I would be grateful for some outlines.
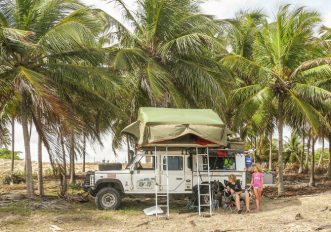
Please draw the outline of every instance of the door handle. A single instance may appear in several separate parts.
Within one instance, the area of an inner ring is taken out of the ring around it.
[[[183,180],[183,178],[176,178],[176,180]]]

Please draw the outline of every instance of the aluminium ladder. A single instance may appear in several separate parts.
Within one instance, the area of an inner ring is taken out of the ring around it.
[[[211,191],[211,177],[210,173],[209,156],[209,150],[207,146],[206,150],[206,154],[199,154],[198,147],[196,147],[196,161],[197,177],[198,197],[198,211],[200,216],[211,216],[212,214],[212,205],[213,201]],[[209,182],[205,183],[204,182],[201,177],[202,177],[200,169],[199,161],[199,157],[205,157],[207,158],[207,162],[205,165],[202,160],[202,171],[205,171],[204,168],[205,166],[207,170],[208,181]],[[206,193],[201,193],[200,187],[202,186],[208,186],[208,192]],[[209,201],[208,203],[201,204],[201,197],[206,197],[210,200]],[[203,207],[209,208],[209,214],[207,213],[202,213],[201,210],[202,206]],[[201,179],[201,184],[200,182]]]
[[[164,217],[169,218],[169,213],[170,215],[169,208],[169,187],[168,158],[168,149],[166,146],[166,155],[165,153],[166,163],[162,165],[161,165],[163,161],[161,162],[161,154],[158,159],[156,145],[154,150],[155,168],[154,167],[155,174],[155,201],[156,217]],[[164,166],[166,166],[166,184],[162,184],[161,168],[163,169]],[[166,197],[166,205],[160,205],[158,204],[159,200],[157,199],[160,197]],[[160,207],[166,208],[166,214],[158,214],[158,207],[162,208]],[[166,193],[164,193],[163,188],[164,187],[166,187]],[[162,190],[162,194],[158,192]]]

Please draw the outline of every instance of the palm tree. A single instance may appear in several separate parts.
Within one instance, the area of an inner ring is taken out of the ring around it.
[[[313,135],[312,140],[312,147],[311,164],[310,177],[309,186],[315,186],[315,150],[316,136]]]
[[[247,59],[252,59],[254,41],[259,28],[265,19],[265,15],[259,10],[253,10],[251,11],[239,11],[234,19],[221,20],[220,23],[223,33],[220,35],[220,39],[225,41],[226,48],[227,46],[232,53],[243,57]],[[261,105],[260,108],[251,119],[239,119],[240,114],[236,114],[236,108],[233,107],[231,95],[228,93],[228,106],[225,114],[228,115],[227,122],[234,131],[240,130],[244,140],[244,135],[250,124],[255,126],[251,129],[259,131],[257,136],[259,141],[258,143],[261,148],[257,150],[265,149],[263,142],[266,142],[266,138],[269,137],[268,141],[269,145],[269,170],[272,170],[272,155],[273,149],[272,138],[274,127],[274,121],[272,112],[275,110],[273,106],[270,108],[271,105]],[[237,79],[235,84],[237,88],[250,84],[250,78],[242,72],[238,71],[233,74]],[[244,121],[244,126],[242,125]]]
[[[109,49],[109,65],[122,74],[126,84],[122,93],[122,103],[124,111],[127,116],[124,120],[120,119],[113,126],[115,134],[114,147],[118,146],[122,141],[119,131],[132,120],[140,106],[187,107],[211,107],[222,113],[226,102],[225,91],[230,81],[230,77],[226,70],[221,65],[217,63],[215,57],[224,51],[223,46],[215,36],[218,32],[218,26],[212,17],[201,13],[197,0],[171,0],[167,1],[149,0],[137,1],[138,6],[137,11],[131,12],[121,0],[115,1],[123,8],[126,20],[131,23],[133,30],[123,28],[117,44],[112,45]]]
[[[286,165],[286,163],[290,162],[292,163],[301,161],[300,160],[301,148],[302,145],[301,145],[299,136],[294,132],[292,131],[290,138],[287,138],[286,144],[284,146],[284,152],[286,155],[286,156],[284,160],[284,168]]]
[[[253,10],[251,11],[239,11],[236,15],[234,19],[227,19],[219,21],[222,30],[220,36],[221,41],[225,41],[226,47],[230,47],[231,53],[239,55],[248,59],[252,59],[253,51],[253,46],[257,31],[261,24],[265,19],[265,15],[259,10]]]
[[[329,55],[331,51],[331,28],[324,26],[322,26],[320,31],[321,35],[321,38],[324,43],[326,51],[327,51]],[[331,178],[331,132],[330,128],[326,128],[325,134],[328,138],[329,144],[329,158],[327,176],[330,180]],[[331,112],[330,114],[331,106],[331,101],[329,100],[330,101],[326,101],[324,106],[324,111],[327,117],[328,121],[330,121],[331,117]],[[325,80],[324,81],[320,81],[318,84],[324,88],[328,89],[330,92],[331,90],[330,80]]]
[[[323,133],[321,137],[322,143],[322,148],[321,155],[320,155],[318,163],[317,168],[321,168],[320,167],[323,161],[323,158],[325,146],[325,139]]]
[[[253,48],[253,59],[251,60],[239,55],[233,54],[227,56],[223,59],[223,63],[232,70],[243,72],[246,76],[250,78],[251,84],[239,88],[234,91],[234,97],[238,103],[241,113],[249,118],[254,114],[261,104],[276,104],[278,113],[273,116],[277,119],[278,135],[278,168],[279,175],[278,186],[278,194],[282,195],[284,191],[283,178],[283,128],[287,120],[293,118],[305,118],[310,125],[316,130],[320,127],[322,121],[326,126],[326,121],[318,110],[318,107],[327,99],[331,99],[331,93],[323,88],[316,85],[311,85],[308,81],[313,78],[317,79],[327,79],[331,76],[329,71],[325,76],[325,70],[330,70],[329,64],[331,59],[327,58],[317,58],[322,56],[319,46],[315,39],[313,30],[315,25],[320,22],[320,18],[317,12],[305,10],[303,7],[291,10],[289,5],[280,7],[275,21],[271,23],[265,21],[257,34]]]
[[[305,138],[306,134],[305,127],[305,121],[304,123],[303,121],[301,130],[298,130],[301,132],[302,146],[300,157],[300,164],[299,168],[298,173],[299,174],[303,173],[304,167],[304,162],[303,158],[304,160],[305,148]]]
[[[34,123],[45,147],[50,151],[50,143],[54,142],[48,138],[50,134],[46,134],[46,127],[36,116],[39,111],[53,118],[61,118],[78,125],[71,106],[72,97],[83,96],[87,99],[106,102],[104,98],[100,96],[98,90],[111,89],[109,83],[113,81],[109,78],[111,72],[107,72],[105,68],[101,67],[104,57],[104,51],[100,50],[97,41],[97,36],[109,26],[109,19],[104,12],[87,8],[75,0],[62,0],[58,1],[52,0],[41,0],[33,1],[27,0],[15,1],[5,0],[0,3],[0,64],[0,80],[1,84],[0,93],[0,110],[2,111],[5,105],[17,98],[21,107],[20,122],[22,123],[25,149],[28,197],[33,197],[33,184],[28,126],[29,120]]]
[[[330,180],[331,178],[331,136],[329,136],[329,158],[328,167],[327,176]]]
[[[85,166],[86,152],[86,136],[87,135],[83,134],[83,146],[82,151],[83,163],[82,172],[85,172]]]
[[[43,176],[42,159],[42,141],[39,135],[38,140],[38,186],[39,196],[42,197],[44,196],[44,191],[43,180]]]

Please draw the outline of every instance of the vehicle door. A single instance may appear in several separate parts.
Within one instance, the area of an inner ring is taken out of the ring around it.
[[[168,181],[169,189],[170,193],[184,193],[185,191],[185,171],[184,173],[185,165],[184,155],[169,155],[167,156],[163,156],[162,159],[161,176],[162,184],[163,188],[161,188],[161,191],[166,192],[167,178],[167,162],[168,164]]]
[[[154,161],[154,157],[150,157],[150,159],[147,158],[147,156],[142,156],[141,160],[137,160],[133,170],[131,170],[130,183],[131,193],[154,193],[155,191],[155,178]],[[151,162],[146,162],[146,160],[151,160]]]

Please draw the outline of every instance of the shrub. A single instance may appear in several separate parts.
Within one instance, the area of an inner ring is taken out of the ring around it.
[[[80,182],[78,182],[74,184],[69,184],[69,188],[73,190],[82,190],[82,183]]]
[[[3,184],[7,184],[8,185],[12,183],[15,184],[25,183],[25,181],[26,181],[23,173],[19,172],[16,172],[12,174],[7,174],[2,178],[2,182]]]
[[[11,151],[6,148],[0,148],[0,158],[3,159],[11,159]],[[22,152],[16,151],[14,153],[14,160],[21,160],[20,156],[18,155]]]

